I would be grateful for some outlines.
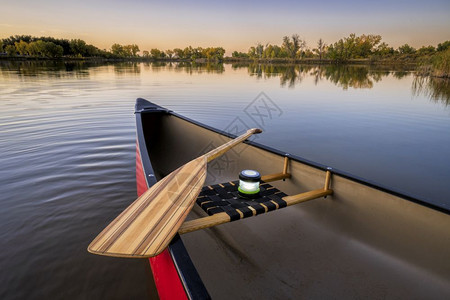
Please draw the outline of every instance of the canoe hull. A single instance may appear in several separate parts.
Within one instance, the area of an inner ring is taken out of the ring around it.
[[[450,219],[447,211],[429,205],[418,199],[375,184],[337,170],[332,170],[331,187],[335,193],[331,196],[303,203],[264,215],[222,225],[214,228],[183,235],[182,238],[200,275],[213,298],[227,296],[233,297],[292,298],[356,297],[395,298],[423,297],[450,298]],[[196,122],[171,112],[154,110],[141,111],[147,149],[155,177],[159,179],[190,160],[228,141],[228,134]],[[285,153],[251,142],[237,147],[209,165],[207,185],[234,180],[241,169],[256,169],[263,175],[282,172]],[[328,167],[288,154],[289,160],[288,171],[292,174],[289,180],[272,182],[274,186],[288,194],[295,194],[323,187]],[[191,214],[191,218],[206,216],[197,206]]]

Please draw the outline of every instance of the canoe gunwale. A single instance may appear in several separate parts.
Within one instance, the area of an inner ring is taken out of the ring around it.
[[[354,175],[348,172],[309,160],[299,156],[284,152],[274,148],[252,141],[244,141],[244,143],[278,155],[283,156],[298,162],[323,171],[330,171],[333,175],[337,175],[344,178],[387,193],[440,212],[450,215],[450,209],[439,206],[418,198],[406,192],[395,189],[387,186],[381,185],[377,183],[359,176]],[[225,136],[232,139],[236,138],[235,135],[229,133],[194,120],[141,98],[138,98],[136,106],[136,114],[141,113],[165,113],[176,117],[203,128]]]

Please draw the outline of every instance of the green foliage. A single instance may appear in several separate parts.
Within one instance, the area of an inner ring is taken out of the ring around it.
[[[346,37],[331,45],[328,49],[328,57],[333,60],[340,61],[346,61],[350,59],[355,59],[368,58],[377,51],[377,46],[381,41],[381,35],[365,35],[357,36],[353,33]]]
[[[303,50],[306,46],[306,42],[300,38],[298,34],[293,34],[291,38],[291,39],[287,36],[283,36],[283,42],[282,47],[285,52],[291,59],[295,59],[298,57],[304,57]]]
[[[20,42],[15,42],[15,47],[19,55],[27,55],[28,53],[28,45],[30,45],[26,42],[21,40]]]
[[[432,57],[431,64],[436,73],[440,73],[438,74],[434,74],[440,77],[445,77],[449,78],[450,76],[450,48],[448,48],[444,51],[440,51],[439,53]]]
[[[44,46],[43,55],[46,57],[54,58],[63,56],[64,51],[63,47],[52,42],[43,42],[45,43]]]
[[[184,54],[184,51],[183,50],[179,48],[176,48],[172,51],[174,51],[174,54],[176,58],[182,59]]]
[[[322,39],[321,37],[317,43],[317,50],[316,48],[314,52],[316,52],[319,57],[319,59],[322,59],[324,53],[326,48],[326,44],[325,43]]]
[[[379,44],[375,50],[374,53],[379,56],[383,57],[387,57],[392,56],[395,52],[394,48],[393,47],[389,47],[389,45],[384,42],[380,44]]]
[[[421,56],[430,55],[436,52],[436,48],[432,46],[423,46],[417,50],[417,54]]]
[[[444,51],[450,48],[450,41],[446,41],[442,43],[439,43],[436,50],[439,51]]]
[[[170,50],[166,50],[166,53],[169,59],[172,59],[174,54],[174,50],[168,49]]]
[[[417,50],[407,44],[402,45],[396,50],[381,40],[381,35],[364,35],[358,36],[354,33],[333,43],[328,46],[322,39],[318,40],[316,49],[307,48],[305,41],[300,38],[298,34],[283,37],[281,45],[265,44],[259,42],[254,46],[250,47],[247,53],[235,51],[231,54],[233,58],[279,61],[293,61],[306,58],[328,59],[338,62],[343,62],[354,59],[365,59],[373,62],[381,59],[388,58],[396,60],[403,60],[420,61],[430,66],[433,58],[433,64],[444,70],[447,68],[448,54],[447,50],[450,49],[450,41],[439,43],[436,48],[432,46],[423,46]],[[0,40],[0,52],[5,52],[11,56],[19,55],[24,56],[53,58],[62,56],[71,57],[138,58],[140,50],[138,45],[134,44],[127,45],[113,44],[110,51],[102,50],[79,39],[58,39],[51,37],[35,37],[28,35],[15,35]],[[186,61],[222,61],[226,51],[221,47],[209,47],[205,48],[188,46],[183,49],[177,48],[164,51],[155,48],[150,51],[143,51],[141,56],[158,60],[169,60],[176,59]]]
[[[84,57],[89,56],[87,55],[88,53],[87,46],[86,42],[80,39],[72,39],[70,42],[71,53],[75,56]]]
[[[402,54],[412,54],[416,52],[416,49],[407,44],[405,44],[403,45],[398,48],[399,53]]]
[[[246,53],[235,51],[232,53],[232,57],[235,58],[249,58],[249,55]]]
[[[162,51],[158,49],[154,48],[155,49],[151,49],[150,52],[151,58],[156,59],[161,59],[165,57],[165,53]]]
[[[125,53],[124,52],[123,46],[119,44],[116,43],[111,46],[111,51],[113,55],[117,56],[121,57],[119,56],[124,56]]]
[[[12,45],[7,45],[5,48],[5,52],[6,52],[8,56],[16,56],[17,54],[16,47]]]

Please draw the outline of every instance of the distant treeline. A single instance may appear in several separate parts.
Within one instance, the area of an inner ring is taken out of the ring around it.
[[[432,60],[435,64],[448,65],[448,54],[442,54],[450,50],[450,41],[446,41],[435,46],[426,46],[416,49],[409,45],[405,44],[395,49],[383,41],[381,35],[363,35],[359,36],[352,34],[333,43],[328,44],[320,38],[314,47],[308,47],[306,41],[300,38],[298,34],[283,37],[281,45],[264,44],[258,43],[254,46],[250,47],[247,53],[234,51],[230,60],[255,60],[273,62],[281,61],[293,62],[307,60],[325,60],[333,62],[345,62],[359,59],[372,61],[383,60],[395,60],[416,62],[423,58],[438,57]],[[139,46],[135,44],[127,45],[113,44],[109,50],[102,50],[79,39],[58,39],[50,37],[34,37],[26,35],[17,35],[0,40],[0,52],[10,56],[59,58],[64,57],[76,57],[83,58],[96,57],[109,59],[124,58],[140,58],[158,60],[172,60],[195,61],[201,60],[212,61],[223,61],[225,53],[225,49],[221,47],[189,47],[164,50],[154,48],[149,51],[145,50],[140,54]]]
[[[206,48],[198,47],[194,48],[190,46],[183,49],[177,48],[170,50],[163,51],[155,48],[149,51],[145,50],[139,55],[140,50],[138,45],[134,44],[128,45],[113,44],[110,50],[102,50],[93,45],[88,44],[84,41],[80,39],[58,39],[51,37],[34,37],[26,35],[18,35],[0,40],[0,52],[12,57],[16,56],[29,57],[59,58],[63,57],[74,58],[90,58],[94,57],[110,59],[131,58],[141,58],[159,60],[170,60],[174,59],[183,60],[197,60],[220,61],[224,59],[225,50],[221,47],[210,47]]]
[[[437,47],[431,46],[426,46],[416,49],[409,45],[405,44],[395,49],[384,42],[381,42],[382,38],[380,35],[363,35],[359,36],[352,34],[329,45],[321,39],[318,40],[316,45],[312,48],[307,46],[306,41],[302,39],[296,33],[290,37],[288,36],[283,37],[282,44],[278,45],[266,44],[258,43],[254,46],[250,47],[247,53],[235,51],[232,54],[232,58],[238,59],[275,60],[289,60],[293,61],[305,59],[325,59],[337,62],[344,62],[357,59],[371,59],[373,60],[391,58],[416,58],[434,54],[445,51],[450,48],[450,41],[446,41],[437,45]]]

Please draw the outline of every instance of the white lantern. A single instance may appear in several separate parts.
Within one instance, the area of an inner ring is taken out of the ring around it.
[[[240,172],[239,177],[239,185],[238,190],[240,195],[246,197],[253,197],[257,196],[260,190],[260,180],[261,178],[260,173],[254,170],[244,170]]]

